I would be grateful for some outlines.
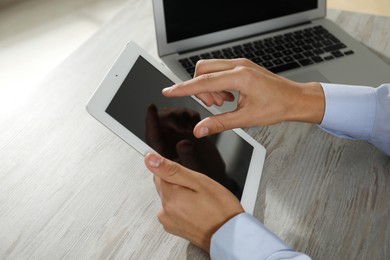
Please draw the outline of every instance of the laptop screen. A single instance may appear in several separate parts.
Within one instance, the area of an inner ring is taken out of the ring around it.
[[[282,0],[260,1],[256,0],[248,1],[219,0],[207,1],[203,1],[163,0],[166,31],[167,37],[167,42],[170,43],[206,34],[259,22],[288,15],[318,8],[318,0]]]

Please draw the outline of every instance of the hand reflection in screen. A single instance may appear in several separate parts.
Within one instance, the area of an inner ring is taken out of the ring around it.
[[[169,159],[173,160],[190,169],[204,174],[222,184],[237,196],[241,196],[237,183],[226,175],[226,169],[225,164],[216,146],[209,137],[197,138],[193,135],[193,130],[195,126],[201,119],[199,113],[193,110],[186,108],[176,108],[174,107],[164,108],[158,111],[156,105],[150,105],[147,110],[146,117],[146,143],[161,155]]]

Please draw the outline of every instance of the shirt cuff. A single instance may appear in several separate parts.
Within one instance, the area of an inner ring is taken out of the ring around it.
[[[228,221],[212,236],[210,250],[210,255],[212,259],[266,259],[276,253],[284,251],[293,251],[293,249],[283,242],[283,241],[270,231],[254,217],[247,213],[241,213]]]
[[[362,86],[354,86],[333,84],[321,83],[325,96],[326,105],[325,110],[324,117],[320,126],[324,130],[339,137],[349,138],[354,139],[369,140],[375,120],[376,101],[375,92],[375,88]]]

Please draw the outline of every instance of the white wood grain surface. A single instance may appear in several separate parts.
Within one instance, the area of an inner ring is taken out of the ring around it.
[[[183,240],[165,233],[157,221],[156,214],[160,204],[151,176],[143,165],[143,157],[95,120],[85,110],[86,102],[128,40],[134,40],[157,58],[151,1],[130,0],[127,6],[109,23],[51,73],[41,85],[33,89],[28,86],[14,91],[0,92],[0,259],[208,259],[207,254]],[[293,247],[309,254],[315,259],[390,259],[390,159],[366,143],[337,139],[325,133],[315,126],[295,123],[289,123],[270,127],[248,129],[249,133],[267,148],[268,153],[255,212],[255,216]],[[390,18],[335,11],[331,10],[328,16],[388,61],[390,56]]]

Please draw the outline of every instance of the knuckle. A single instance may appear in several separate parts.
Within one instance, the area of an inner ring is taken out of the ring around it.
[[[162,203],[162,207],[164,211],[164,212],[168,213],[170,212],[172,208],[171,203],[169,200],[164,199],[161,203]]]
[[[196,75],[200,75],[203,74],[203,68],[207,62],[207,60],[201,60],[197,61],[197,62],[195,66],[195,73]]]
[[[209,97],[208,94],[204,93],[199,94],[195,95],[198,99],[199,99],[207,106],[211,106],[212,104],[212,102]],[[200,119],[199,120],[200,122]]]
[[[245,58],[239,58],[238,60],[238,64],[242,66],[250,66],[252,63],[249,59]]]
[[[212,74],[203,74],[199,76],[199,80],[207,83],[208,82],[212,79]]]
[[[162,226],[165,231],[166,232],[171,233],[171,229],[168,227],[170,226],[169,223],[169,217],[168,217],[163,209],[162,209],[158,212],[157,217],[157,218],[159,222]]]
[[[215,121],[215,128],[217,131],[218,132],[222,132],[226,130],[225,124],[220,120],[218,119],[216,120]]]
[[[165,213],[164,209],[160,209],[157,215],[157,218],[160,224],[164,226],[167,224],[167,217]]]
[[[180,166],[176,163],[172,162],[167,165],[167,170],[169,174],[169,177],[173,176],[179,173],[180,169]]]
[[[168,202],[166,202],[163,206],[164,209],[166,213],[170,215],[174,214],[175,208],[172,202],[170,201]]]
[[[196,67],[200,67],[204,66],[207,62],[207,60],[200,59],[202,60],[198,60],[196,64]]]
[[[167,207],[167,203],[168,204],[165,198],[163,199],[161,199],[162,210],[163,209],[164,211]]]
[[[241,66],[236,66],[235,69],[237,73],[243,74],[247,74],[251,71],[249,67],[240,65]]]
[[[254,75],[253,76],[253,72],[254,72],[252,68],[244,66],[239,66],[235,68],[236,75],[235,79],[237,80],[236,84],[246,85],[250,82]]]

